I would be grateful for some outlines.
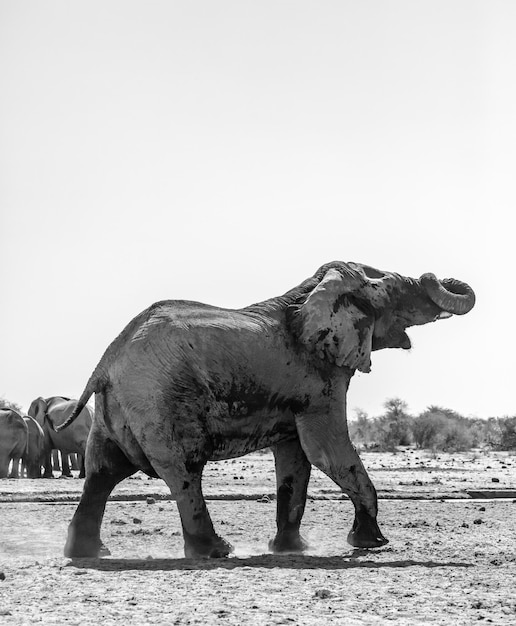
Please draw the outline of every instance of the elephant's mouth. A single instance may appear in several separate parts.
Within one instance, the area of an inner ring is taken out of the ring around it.
[[[399,329],[395,331],[392,331],[386,335],[378,334],[374,333],[372,341],[372,350],[378,350],[388,348],[399,348],[407,350],[411,349],[412,345],[409,337],[405,330]]]

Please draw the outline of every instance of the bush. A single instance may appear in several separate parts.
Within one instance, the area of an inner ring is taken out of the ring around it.
[[[412,425],[412,434],[417,448],[422,449],[427,448],[436,449],[438,443],[441,439],[448,425],[448,418],[442,413],[429,410],[414,418]]]
[[[511,417],[497,418],[493,420],[489,420],[491,428],[490,429],[490,442],[492,446],[500,450],[512,450],[516,449],[516,416]]]
[[[443,432],[436,442],[436,448],[448,452],[457,452],[471,449],[473,444],[473,438],[467,424],[451,420],[448,417],[448,423]]]

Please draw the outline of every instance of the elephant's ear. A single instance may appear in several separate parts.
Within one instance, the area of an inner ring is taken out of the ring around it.
[[[368,312],[359,307],[357,299],[352,296],[367,279],[352,268],[347,275],[333,268],[328,270],[321,281],[311,292],[298,310],[297,326],[300,341],[319,358],[328,360],[340,367],[344,366],[369,373],[371,364],[370,357],[374,324],[374,317],[371,311]]]
[[[46,414],[47,404],[44,398],[39,397],[32,401],[28,411],[28,415],[32,417],[41,424],[43,422],[45,414]]]

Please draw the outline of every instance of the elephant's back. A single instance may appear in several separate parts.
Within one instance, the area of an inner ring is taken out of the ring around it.
[[[2,443],[2,448],[10,448],[6,452],[17,456],[24,454],[28,436],[28,428],[22,416],[13,410],[0,410],[0,428]]]

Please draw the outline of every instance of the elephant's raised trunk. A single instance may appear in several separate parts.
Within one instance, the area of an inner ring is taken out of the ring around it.
[[[457,315],[462,315],[468,313],[473,307],[475,303],[475,295],[471,287],[464,282],[454,279],[446,279],[438,280],[434,274],[430,273],[425,273],[420,278],[420,283],[432,301],[445,311]]]

